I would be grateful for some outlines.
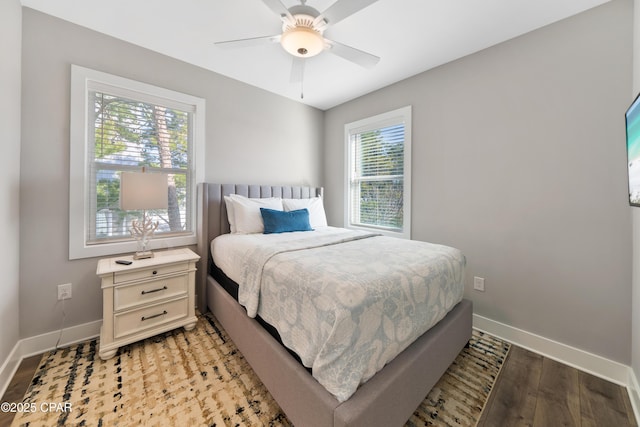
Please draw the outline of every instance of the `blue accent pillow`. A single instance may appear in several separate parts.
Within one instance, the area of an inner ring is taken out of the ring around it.
[[[298,231],[313,231],[310,225],[309,218],[309,212],[306,208],[292,211],[283,211],[264,208],[259,208],[263,219],[264,227],[264,234],[278,233]]]

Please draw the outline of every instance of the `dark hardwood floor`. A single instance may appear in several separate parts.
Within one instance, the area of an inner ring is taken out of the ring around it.
[[[496,426],[517,427],[523,426],[540,427],[571,426],[580,427],[614,427],[637,426],[627,391],[625,388],[516,346],[512,347],[477,427],[492,427]]]
[[[558,426],[583,427],[614,427],[637,426],[626,389],[568,366],[515,346],[511,349],[477,427],[554,427]],[[20,402],[31,380],[40,360],[40,355],[24,359],[17,372],[0,402]],[[13,419],[13,414],[0,412],[0,427],[8,427]]]
[[[41,359],[41,354],[23,359],[16,373],[11,381],[0,402],[21,402],[24,395],[32,379]],[[14,413],[0,411],[0,427],[9,427],[15,415]]]

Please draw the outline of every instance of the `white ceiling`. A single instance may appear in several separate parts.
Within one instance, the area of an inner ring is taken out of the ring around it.
[[[213,42],[228,40],[280,34],[282,25],[279,17],[260,0],[80,0],[22,0],[23,5],[207,69],[324,110],[419,73],[607,2],[606,0],[380,0],[326,30],[326,37],[381,57],[380,61],[373,69],[365,69],[328,52],[306,60],[304,79],[304,99],[300,99],[301,85],[290,83],[291,57],[277,44],[229,50],[215,46]],[[322,12],[336,0],[308,0],[307,5]],[[288,8],[299,3],[295,0],[281,0]]]

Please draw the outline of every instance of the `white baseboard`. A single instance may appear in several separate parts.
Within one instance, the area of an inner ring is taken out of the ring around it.
[[[42,353],[54,349],[59,338],[61,339],[57,347],[63,347],[97,337],[100,332],[100,328],[102,324],[102,320],[95,321],[74,326],[64,329],[60,337],[60,331],[50,332],[28,338],[23,339],[19,341],[20,347],[20,353],[23,358]]]
[[[633,369],[629,368],[628,384],[627,388],[630,400],[636,420],[640,420],[640,386],[636,375]]]
[[[0,368],[0,398],[3,396],[11,380],[15,374],[20,363],[22,359],[22,357],[18,355],[19,343],[18,341],[9,354],[7,358]]]
[[[629,387],[629,366],[605,358],[588,352],[514,327],[474,314],[473,319],[473,327],[483,331],[521,347],[593,375],[625,387]]]
[[[23,339],[18,341],[7,359],[0,368],[0,397],[4,394],[20,363],[24,358],[43,353],[55,348],[59,339],[58,347],[64,347],[79,342],[94,338],[99,335],[102,320],[99,320],[63,329],[61,336],[60,331],[54,331]]]

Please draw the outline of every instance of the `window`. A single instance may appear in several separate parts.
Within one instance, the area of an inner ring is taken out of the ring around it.
[[[347,227],[356,228],[374,229],[384,234],[410,239],[411,139],[411,105],[403,108],[345,125],[347,169],[346,196],[346,214],[345,223]]]
[[[130,220],[141,217],[142,212],[121,210],[119,206],[120,173],[130,171],[168,174],[168,209],[147,212],[159,225],[150,246],[156,248],[196,244],[196,183],[203,180],[204,110],[205,104],[203,99],[73,65],[72,70],[71,93],[70,211],[70,259],[109,255],[136,251],[136,245],[129,232]]]

